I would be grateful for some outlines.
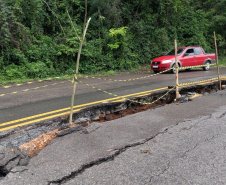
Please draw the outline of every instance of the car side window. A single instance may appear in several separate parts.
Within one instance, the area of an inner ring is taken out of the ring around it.
[[[196,48],[194,49],[195,51],[195,55],[198,55],[202,53],[200,48]]]
[[[195,49],[188,49],[186,52],[186,56],[191,56],[195,55],[194,50]]]

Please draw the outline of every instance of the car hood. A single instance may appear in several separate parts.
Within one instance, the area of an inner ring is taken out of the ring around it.
[[[162,56],[154,59],[151,61],[157,61],[170,60],[175,60],[175,56],[170,55],[168,56]]]

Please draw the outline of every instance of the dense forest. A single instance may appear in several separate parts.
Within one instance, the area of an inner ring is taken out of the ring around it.
[[[74,73],[76,60],[79,44],[80,43],[72,26],[66,10],[67,9],[79,36],[81,37],[83,29],[85,17],[92,18],[87,31],[86,37],[81,55],[79,73],[89,74],[103,71],[137,69],[140,65],[149,64],[152,59],[172,49],[174,43],[174,39],[178,39],[178,46],[198,45],[202,46],[207,52],[214,52],[214,41],[213,32],[216,31],[219,54],[225,57],[226,51],[226,0],[114,0],[87,0],[87,6],[85,0],[0,0],[0,80],[10,80],[18,78],[44,78],[50,76],[69,74]]]

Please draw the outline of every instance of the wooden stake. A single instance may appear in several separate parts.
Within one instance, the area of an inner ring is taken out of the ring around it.
[[[80,44],[77,57],[76,72],[74,79],[74,85],[72,94],[71,103],[71,107],[70,114],[69,123],[72,124],[72,116],[73,112],[74,100],[75,93],[77,82],[76,83],[77,79],[77,78],[79,66],[80,57],[82,49],[83,42],[85,38],[86,33],[89,23],[91,19],[90,17],[89,20],[88,20],[85,28],[83,32],[82,41],[81,39]]]
[[[220,73],[218,59],[218,55],[217,48],[216,35],[214,30],[214,35],[215,45],[215,49],[216,51],[215,56],[217,65],[218,77],[219,85],[219,89],[222,90],[221,84]]]
[[[176,80],[176,99],[180,98],[179,97],[179,93],[178,82],[178,65],[177,50],[177,42],[175,39],[175,60],[176,74],[175,72]]]

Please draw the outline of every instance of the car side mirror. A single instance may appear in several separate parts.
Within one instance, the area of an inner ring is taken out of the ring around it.
[[[189,55],[189,53],[186,53],[183,55],[184,57]]]

